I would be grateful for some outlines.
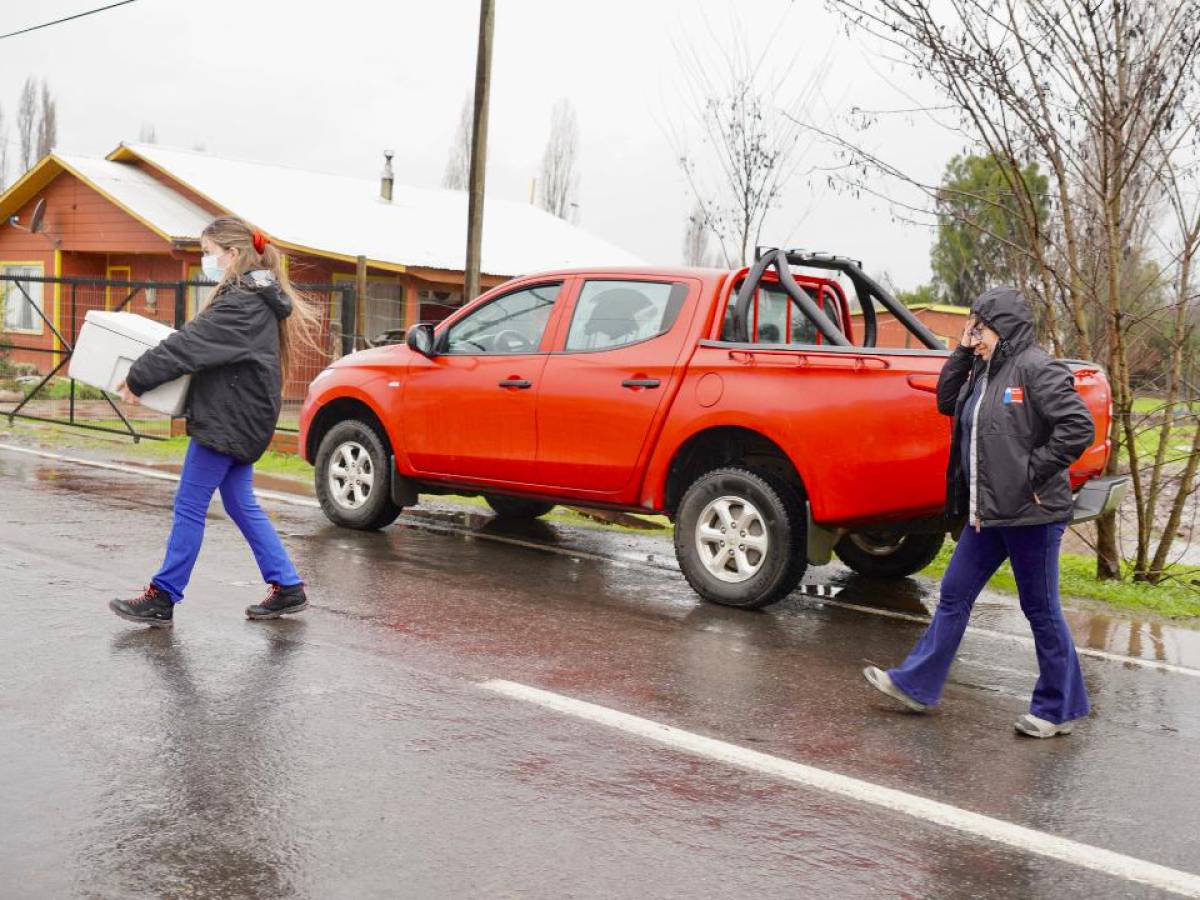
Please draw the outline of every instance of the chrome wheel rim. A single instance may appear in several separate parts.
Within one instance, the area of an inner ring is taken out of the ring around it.
[[[370,499],[375,474],[372,460],[369,452],[362,444],[355,441],[346,441],[336,447],[331,455],[328,473],[328,486],[330,494],[338,506],[350,510],[358,510]]]
[[[733,584],[747,581],[759,572],[766,560],[770,547],[770,540],[763,515],[755,505],[743,498],[734,496],[721,496],[706,505],[698,518],[695,530],[695,546],[701,560],[710,575],[723,582]]]

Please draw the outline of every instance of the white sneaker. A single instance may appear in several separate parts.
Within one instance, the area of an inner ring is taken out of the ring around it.
[[[894,684],[887,672],[874,666],[867,666],[863,671],[863,675],[872,686],[882,693],[899,702],[909,709],[916,712],[927,712],[929,706],[914,699],[906,694]]]
[[[1073,726],[1072,722],[1054,723],[1027,713],[1018,718],[1014,724],[1015,729],[1021,733],[1036,738],[1048,738],[1060,735],[1067,735],[1072,732]]]

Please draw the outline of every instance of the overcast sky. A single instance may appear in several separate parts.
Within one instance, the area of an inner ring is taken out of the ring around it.
[[[58,100],[60,149],[101,156],[151,123],[161,144],[243,158],[373,177],[380,172],[383,148],[394,148],[397,181],[437,186],[464,100],[473,86],[478,0],[341,0],[337,3],[272,0],[139,0],[127,6],[0,42],[0,103],[12,142],[18,93],[27,74],[48,79]],[[681,66],[677,48],[692,46],[714,55],[739,15],[750,47],[767,49],[767,65],[781,71],[792,61],[782,98],[791,97],[823,58],[829,68],[819,120],[843,130],[849,108],[900,109],[928,99],[919,86],[845,33],[841,21],[818,0],[614,0],[580,3],[497,0],[488,175],[488,193],[525,201],[548,134],[551,106],[564,95],[574,102],[581,128],[580,225],[656,264],[679,263],[685,219],[691,205],[670,136],[680,132]],[[895,221],[879,200],[829,191],[822,176],[792,178],[784,201],[769,219],[762,242],[832,251],[863,259],[869,271],[887,274],[903,289],[929,279],[930,230]],[[921,116],[900,115],[860,136],[863,141],[922,178],[934,181],[960,142]],[[104,4],[106,0],[42,0],[0,4],[0,34]],[[814,168],[831,164],[830,152],[817,146],[805,162]]]

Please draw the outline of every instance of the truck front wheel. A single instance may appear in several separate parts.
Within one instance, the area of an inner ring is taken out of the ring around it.
[[[323,512],[335,525],[361,530],[376,530],[391,524],[402,511],[391,499],[391,459],[385,442],[370,424],[352,418],[339,423],[329,430],[320,443],[315,462],[315,491]]]
[[[846,534],[835,546],[835,552],[846,565],[859,574],[871,577],[899,577],[914,574],[929,565],[938,554],[944,542],[944,534],[926,534],[886,535],[867,532]]]
[[[674,540],[677,558],[684,576],[695,591],[704,599],[725,605],[749,609],[760,608],[786,596],[797,586],[806,568],[805,520],[802,500],[790,485],[763,472],[732,467],[713,470],[699,477],[685,492],[676,512]]]

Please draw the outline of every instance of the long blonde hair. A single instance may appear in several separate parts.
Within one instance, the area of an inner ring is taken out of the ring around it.
[[[224,216],[213,220],[200,235],[224,250],[235,250],[235,257],[209,298],[209,303],[228,285],[234,283],[248,272],[263,269],[270,271],[292,304],[291,315],[278,322],[281,368],[284,380],[289,377],[297,349],[303,346],[320,353],[320,347],[316,334],[320,324],[320,317],[313,303],[290,283],[285,266],[285,255],[276,248],[263,233],[238,217]],[[260,249],[256,249],[256,235]]]

